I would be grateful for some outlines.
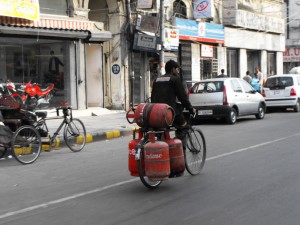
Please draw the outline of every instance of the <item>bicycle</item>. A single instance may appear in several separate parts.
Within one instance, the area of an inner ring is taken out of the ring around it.
[[[41,152],[42,147],[41,138],[39,132],[33,127],[29,125],[22,125],[22,119],[4,119],[5,126],[1,128],[1,132],[0,155],[0,159],[4,156],[9,149],[11,150],[12,154],[17,161],[23,164],[30,164],[37,160]],[[12,131],[9,125],[10,125],[16,128]]]
[[[63,137],[66,144],[70,150],[74,152],[78,152],[82,150],[86,143],[86,130],[84,125],[82,121],[77,118],[73,118],[72,111],[72,107],[68,106],[69,107],[57,107],[56,109],[57,117],[53,117],[47,118],[47,111],[34,112],[40,119],[32,125],[40,132],[43,139],[43,144],[48,144],[51,148],[55,144],[56,138],[59,134],[62,128],[64,127]],[[52,120],[54,119],[63,119],[61,123],[51,137],[46,121],[48,120]],[[60,116],[59,113],[60,110],[62,110],[63,116]]]
[[[202,131],[198,128],[192,127],[191,115],[189,121],[188,120],[187,132],[185,136],[186,146],[183,151],[184,155],[185,167],[189,174],[196,175],[200,173],[203,168],[206,158],[206,143],[204,135]],[[176,127],[171,127],[167,129],[160,129],[152,130],[154,129],[149,130],[144,128],[139,128],[139,132],[142,133],[142,137],[140,141],[137,145],[135,149],[135,158],[137,162],[138,172],[139,177],[144,186],[150,189],[153,189],[159,186],[162,182],[162,180],[154,180],[149,178],[145,176],[144,163],[144,147],[149,141],[149,135],[155,133],[157,140],[163,140],[164,134],[165,132],[176,131]],[[126,116],[129,123],[135,122],[128,120],[133,117],[129,110]]]

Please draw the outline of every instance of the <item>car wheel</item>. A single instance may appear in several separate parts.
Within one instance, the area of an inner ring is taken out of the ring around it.
[[[237,111],[233,108],[232,108],[226,119],[227,123],[230,124],[235,124],[237,119]]]
[[[258,113],[255,115],[257,119],[263,119],[265,115],[265,108],[260,104],[258,109]]]
[[[299,99],[294,107],[294,112],[299,112],[300,110],[300,102]]]

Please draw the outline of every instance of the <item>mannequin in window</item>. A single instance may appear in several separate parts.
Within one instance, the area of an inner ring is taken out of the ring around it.
[[[64,65],[58,57],[54,55],[54,51],[50,51],[51,59],[50,57],[49,64],[49,72],[55,75],[59,75],[59,65],[64,66]]]

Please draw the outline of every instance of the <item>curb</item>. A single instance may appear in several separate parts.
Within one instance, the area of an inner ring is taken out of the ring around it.
[[[133,129],[121,130],[114,130],[98,132],[91,133],[87,133],[86,143],[90,143],[94,142],[107,140],[119,138],[120,137],[132,135],[132,133],[135,128],[131,128]],[[50,146],[45,144],[42,145],[42,151],[48,151],[46,152],[53,150],[58,150],[62,148],[67,146],[64,140],[63,136],[58,136],[56,139],[56,143],[50,149]]]

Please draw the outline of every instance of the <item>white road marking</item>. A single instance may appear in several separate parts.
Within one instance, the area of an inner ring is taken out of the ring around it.
[[[285,140],[292,137],[299,136],[300,134],[300,133],[296,133],[296,134],[290,136],[284,137],[270,141],[265,142],[255,145],[240,149],[226,153],[211,157],[206,159],[206,161],[207,161],[224,157],[232,155],[238,153],[253,149],[270,144],[284,140]]]
[[[73,195],[44,203],[29,207],[19,210],[11,212],[8,212],[4,214],[0,215],[0,219],[2,219],[20,214],[43,208],[44,208],[67,201],[81,197],[95,193],[101,192],[105,190],[119,186],[139,180],[139,178],[134,178],[129,180],[113,184],[100,188],[99,188],[85,192],[80,193],[75,195]],[[240,149],[230,152],[211,157],[207,158],[206,161],[210,161],[211,160],[229,156],[238,153],[253,149],[270,144],[284,140],[285,140],[292,137],[299,136],[300,132],[295,134],[290,136],[284,137],[270,141],[265,142],[255,145]]]

